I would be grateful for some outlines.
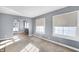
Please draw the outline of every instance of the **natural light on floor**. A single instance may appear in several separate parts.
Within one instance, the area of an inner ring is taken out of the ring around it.
[[[13,40],[16,42],[22,40],[17,36],[13,36]]]
[[[38,48],[34,45],[30,43],[20,52],[39,52],[39,48]]]

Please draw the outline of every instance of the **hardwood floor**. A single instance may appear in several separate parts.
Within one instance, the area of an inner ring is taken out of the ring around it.
[[[38,49],[39,47],[40,52],[73,52],[73,50],[60,46],[50,42],[46,41],[42,39],[40,39],[36,37],[32,36],[33,37],[30,37],[24,34],[20,34],[16,36],[20,39],[20,40],[15,43],[10,45],[6,47],[6,52],[19,52],[23,49],[26,47],[24,46],[26,46],[30,43],[31,43],[37,47]]]

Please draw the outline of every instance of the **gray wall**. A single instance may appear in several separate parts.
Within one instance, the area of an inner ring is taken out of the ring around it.
[[[13,15],[0,13],[0,40],[3,40],[5,38],[9,38],[13,36],[13,23],[14,19],[18,20],[20,23],[19,32],[24,32],[24,26],[23,28],[24,24],[23,26],[23,21],[27,19],[29,20],[31,20],[31,18],[20,16]],[[32,28],[32,26],[31,28],[32,22],[30,26],[31,27],[30,34],[31,35],[32,31],[31,33]],[[30,22],[32,21],[28,21]]]
[[[59,42],[64,44],[78,48],[79,48],[79,42],[67,39],[57,37],[53,37],[52,34],[52,16],[65,13],[79,10],[79,6],[71,6],[67,7],[57,10],[56,11],[45,14],[39,16],[34,18],[33,17],[32,23],[33,21],[32,25],[33,24],[32,30],[33,29],[32,31],[34,31],[31,33],[35,34],[35,20],[36,18],[45,17],[46,21],[45,23],[47,24],[44,26],[46,26],[45,30],[46,34],[44,35],[40,35],[43,37],[48,38],[48,40],[51,40]],[[38,33],[38,35],[39,35],[39,34]]]
[[[33,27],[32,23],[32,19],[30,18],[26,18],[26,22],[29,23],[29,36],[32,36],[32,25]]]
[[[1,14],[0,15],[0,39],[3,38],[7,38],[11,36],[12,36],[13,32],[12,31],[12,27],[13,17],[11,15]]]

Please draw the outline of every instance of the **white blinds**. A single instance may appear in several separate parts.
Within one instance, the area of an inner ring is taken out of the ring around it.
[[[36,33],[43,34],[45,34],[45,18],[38,18],[40,19],[36,19]]]
[[[72,26],[77,26],[77,12],[72,12],[74,13],[66,13],[61,15],[53,16],[53,25],[56,26],[60,26],[58,27],[62,26],[65,26],[70,27],[68,26],[72,27],[70,26],[74,27]]]
[[[36,25],[39,26],[44,26],[45,24],[45,18],[38,18],[40,19],[36,19]]]
[[[76,36],[77,26],[77,12],[74,12],[70,13],[66,13],[61,15],[53,16],[53,34],[58,34],[68,36]]]

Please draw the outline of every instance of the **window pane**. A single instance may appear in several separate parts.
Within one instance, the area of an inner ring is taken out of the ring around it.
[[[63,27],[54,27],[54,34],[62,34],[63,36]]]
[[[29,23],[26,23],[25,21],[25,28],[29,28]]]
[[[19,22],[16,20],[14,20],[13,25],[13,31],[19,31]]]
[[[76,36],[76,27],[64,27],[64,35],[71,36]]]

